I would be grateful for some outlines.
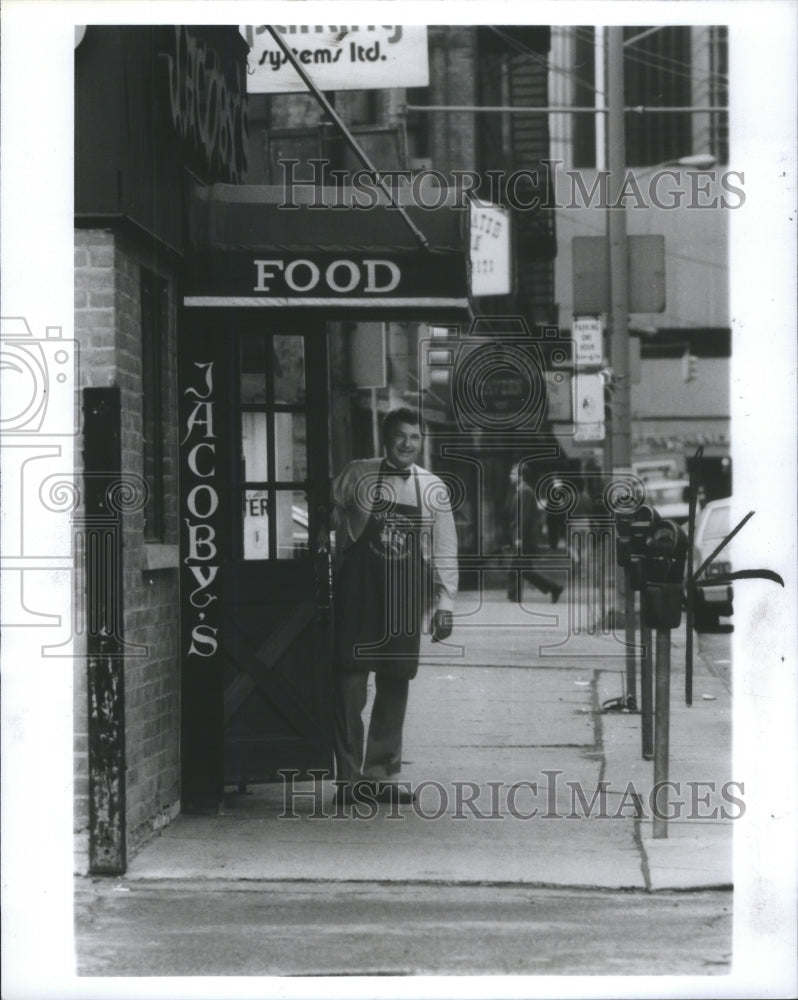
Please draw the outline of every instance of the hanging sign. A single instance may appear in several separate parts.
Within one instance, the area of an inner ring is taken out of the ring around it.
[[[276,29],[318,88],[323,91],[427,87],[429,80],[426,26],[346,25],[298,25],[288,26],[274,25]],[[265,25],[239,27],[250,48],[248,59],[247,88],[249,93],[273,93],[306,92],[307,88],[291,65]]]
[[[496,295],[506,295],[512,292],[510,238],[510,215],[508,210],[488,202],[472,201],[470,207],[470,242],[471,292],[473,296]]]

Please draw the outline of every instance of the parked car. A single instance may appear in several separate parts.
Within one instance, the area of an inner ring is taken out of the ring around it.
[[[718,626],[720,617],[730,616],[733,612],[733,589],[731,583],[714,583],[713,580],[730,574],[732,570],[731,542],[704,571],[695,588],[694,611],[694,625],[698,630]],[[708,502],[697,516],[694,538],[693,562],[695,571],[731,530],[730,518],[732,502],[731,497]]]
[[[678,523],[686,522],[689,515],[689,505],[688,501],[689,479],[654,479],[645,482],[645,503],[655,508],[662,518],[674,521]]]

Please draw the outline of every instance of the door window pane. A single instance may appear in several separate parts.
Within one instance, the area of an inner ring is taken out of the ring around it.
[[[297,559],[307,557],[309,549],[308,518],[307,499],[305,493],[301,491],[280,490],[276,494],[276,558],[281,559]]]
[[[264,490],[251,489],[245,491],[244,502],[244,559],[267,559],[269,555],[269,506],[268,491]]]
[[[242,403],[266,403],[266,357],[267,341],[262,337],[242,337],[241,344],[241,361],[240,390]]]
[[[273,347],[274,401],[278,404],[290,404],[303,403],[305,399],[304,339],[299,336],[275,335],[272,339]]]
[[[266,412],[241,412],[241,421],[242,455],[244,464],[243,479],[250,482],[263,481],[268,480],[268,429]]]
[[[301,482],[306,480],[307,474],[306,418],[305,414],[278,412],[274,414],[275,438],[275,454],[276,458],[275,477],[277,481],[284,482],[288,481]]]

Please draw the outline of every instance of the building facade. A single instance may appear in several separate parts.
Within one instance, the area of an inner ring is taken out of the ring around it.
[[[638,110],[626,112],[626,218],[629,237],[656,235],[664,237],[664,309],[659,312],[632,312],[629,319],[632,361],[632,465],[660,460],[678,476],[685,475],[698,446],[704,447],[704,487],[709,497],[727,496],[731,490],[730,419],[729,217],[745,201],[744,176],[729,163],[728,122],[728,61],[725,26],[624,27],[625,106]],[[558,251],[555,272],[555,296],[563,329],[572,328],[574,287],[573,239],[601,235],[606,231],[608,207],[602,199],[602,172],[607,169],[605,115],[582,111],[551,116],[551,154],[556,188]],[[550,67],[551,104],[564,107],[606,107],[605,29],[586,26],[553,28]],[[578,447],[601,461],[603,443],[597,440]]]
[[[185,199],[195,183],[242,182],[246,167],[247,130],[245,80],[246,46],[235,29],[95,26],[88,26],[75,51],[75,328],[79,349],[79,435],[74,468],[83,501],[74,514],[78,587],[74,628],[75,814],[77,870],[119,871],[127,856],[180,810],[180,731],[178,429],[177,331],[185,240]]]
[[[534,333],[552,322],[554,214],[527,206],[549,146],[545,114],[484,116],[475,105],[546,102],[548,28],[435,27],[426,34],[429,82],[419,87],[332,91],[333,108],[379,169],[404,171],[427,186],[399,194],[400,211],[378,194],[368,212],[359,211],[341,178],[360,164],[314,98],[303,93],[247,95],[247,36],[236,28],[91,26],[75,49],[75,324],[80,353],[80,419],[76,471],[81,501],[72,514],[78,583],[75,641],[75,821],[77,870],[124,872],[128,857],[181,810],[215,811],[227,790],[274,778],[282,768],[331,770],[329,482],[345,461],[377,451],[380,416],[397,404],[419,405],[431,430],[424,461],[455,487],[461,549],[477,555],[501,544],[499,518],[507,470],[523,445],[482,441],[483,428],[459,426],[452,368],[434,383],[429,344],[458,346],[476,316],[519,322]],[[474,261],[495,263],[474,245],[473,219],[505,244],[496,294],[476,296],[469,278]],[[473,175],[503,210],[477,217],[449,181],[458,172]],[[504,185],[514,173],[520,186],[514,203]],[[523,385],[499,401],[512,406]],[[546,423],[542,401],[535,420]]]

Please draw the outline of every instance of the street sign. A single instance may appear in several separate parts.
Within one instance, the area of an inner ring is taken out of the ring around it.
[[[599,441],[605,438],[604,411],[604,383],[600,375],[577,372],[574,378],[575,387],[574,398],[574,416],[575,424],[574,441]]]
[[[576,364],[579,368],[589,366],[601,365],[603,356],[602,335],[602,326],[599,317],[575,317],[572,326],[572,337],[576,346]]]
[[[510,240],[510,214],[507,209],[486,202],[472,201],[470,208],[470,240],[471,292],[473,296],[494,295],[506,295],[512,291]]]
[[[577,424],[574,433],[574,440],[583,442],[596,441],[602,441],[605,437],[605,423],[603,421],[589,424]]]
[[[277,25],[276,29],[321,91],[428,86],[429,78],[426,26],[347,25]],[[249,45],[247,87],[248,93],[272,93],[305,92],[306,87],[264,25],[245,25],[239,29]]]
[[[547,402],[547,414],[550,421],[558,423],[569,423],[573,422],[572,383],[572,377],[570,373],[561,371],[546,371]]]
[[[594,424],[604,420],[604,382],[599,374],[585,374],[577,372],[575,379],[576,384],[574,417],[577,424]]]
[[[579,237],[572,239],[572,267],[573,297],[572,310],[575,315],[592,315],[611,312],[609,253],[607,237]],[[664,312],[666,304],[665,287],[665,240],[663,235],[628,236],[629,313],[649,313]]]

